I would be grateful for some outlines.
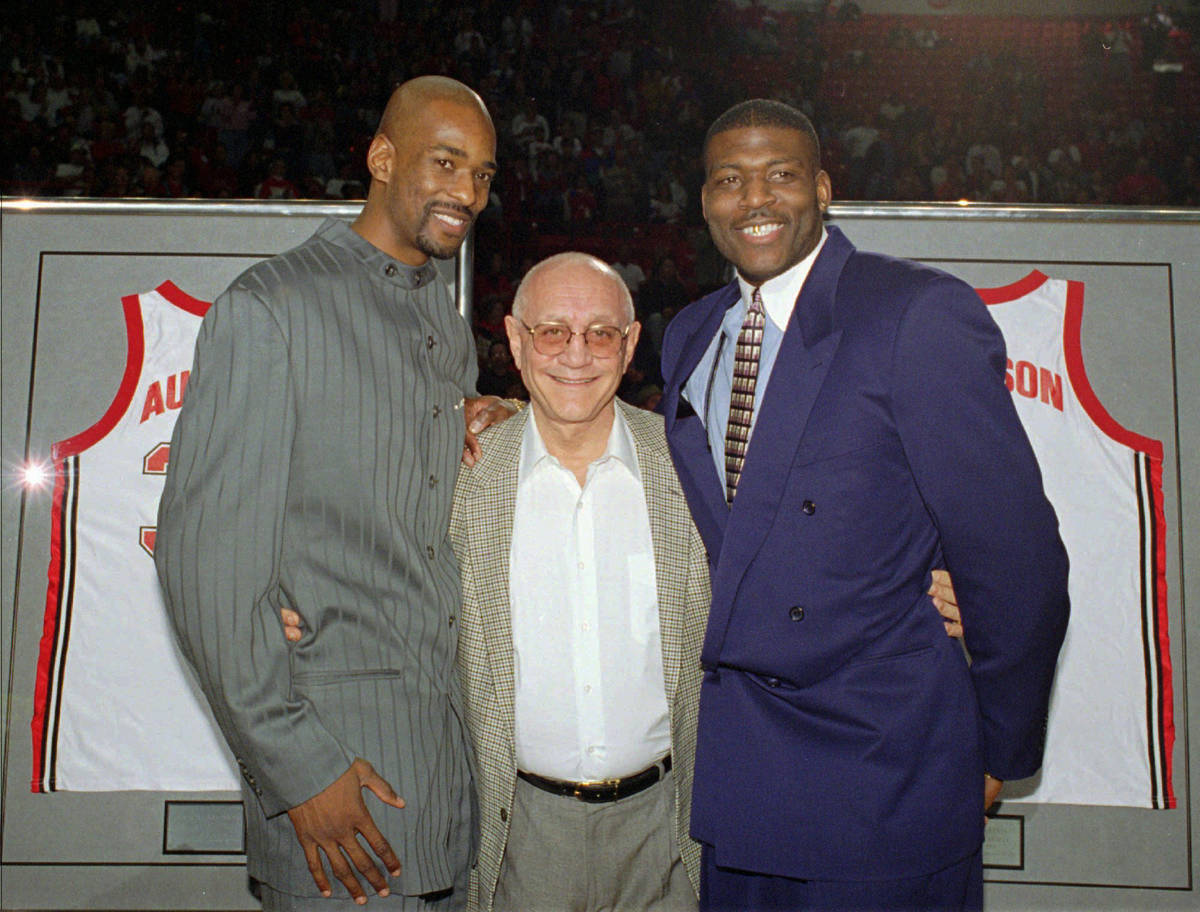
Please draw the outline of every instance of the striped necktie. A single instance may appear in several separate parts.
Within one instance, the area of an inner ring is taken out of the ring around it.
[[[736,344],[728,423],[725,440],[726,491],[727,503],[732,504],[740,477],[749,441],[757,375],[765,322],[765,316],[760,290],[756,287]]]

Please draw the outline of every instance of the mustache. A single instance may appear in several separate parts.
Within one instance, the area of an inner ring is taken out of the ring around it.
[[[764,206],[753,210],[745,214],[739,223],[742,224],[751,223],[757,221],[777,221],[784,222],[788,221],[768,206]]]
[[[423,218],[428,219],[435,210],[459,214],[470,222],[474,220],[475,214],[471,209],[460,204],[448,202],[429,202],[424,206]]]

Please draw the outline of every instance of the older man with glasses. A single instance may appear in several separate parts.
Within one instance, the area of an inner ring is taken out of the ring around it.
[[[478,766],[482,847],[469,898],[482,909],[695,909],[699,853],[687,835],[700,670],[699,653],[710,598],[705,553],[690,518],[664,441],[662,419],[614,399],[641,332],[626,285],[609,265],[584,253],[564,253],[540,262],[523,278],[506,325],[515,361],[531,397],[530,407],[482,436],[483,455],[475,466],[460,473],[450,530],[464,585],[458,660]]]

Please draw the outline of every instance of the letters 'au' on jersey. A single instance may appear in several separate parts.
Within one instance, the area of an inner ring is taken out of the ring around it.
[[[53,446],[55,478],[48,588],[37,674],[33,721],[33,791],[180,790],[238,790],[241,781],[205,702],[175,647],[153,562],[156,516],[169,456],[171,435],[185,391],[197,333],[208,303],[194,299],[167,281],[153,291],[123,298],[128,357],[121,386],[104,416],[92,427]]]

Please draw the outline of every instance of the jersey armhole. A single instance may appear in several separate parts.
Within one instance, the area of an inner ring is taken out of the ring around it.
[[[155,289],[163,298],[176,307],[198,317],[203,317],[211,306],[211,302],[198,299],[183,291],[172,281],[166,280]]]
[[[1068,378],[1082,407],[1091,420],[1110,438],[1131,448],[1145,453],[1153,459],[1163,460],[1163,447],[1161,442],[1137,433],[1125,427],[1115,420],[1100,401],[1088,379],[1082,351],[1081,334],[1084,294],[1084,282],[1068,279],[1066,305],[1063,323],[1063,342]]]
[[[1009,285],[992,288],[975,288],[976,292],[985,304],[990,306],[1010,302],[1022,297],[1031,293],[1047,281],[1049,277],[1035,268],[1026,276]]]
[[[127,358],[123,377],[115,396],[105,413],[97,422],[83,432],[52,444],[52,459],[57,461],[82,452],[96,443],[114,428],[131,403],[140,377],[144,354],[144,332],[138,294],[123,296],[122,302],[127,334]]]

